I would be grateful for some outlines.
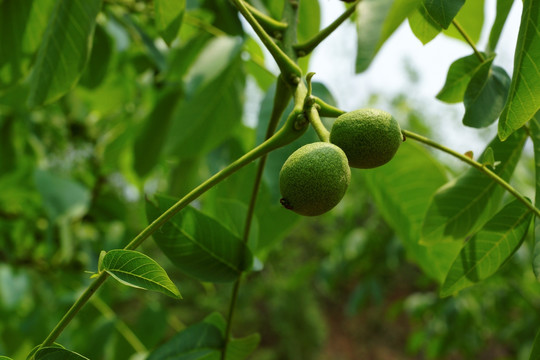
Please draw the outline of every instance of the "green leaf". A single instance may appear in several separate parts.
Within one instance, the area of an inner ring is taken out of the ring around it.
[[[256,333],[242,338],[232,339],[229,343],[227,347],[226,356],[226,360],[244,360],[257,348],[260,341],[260,334]]]
[[[435,22],[428,15],[425,7],[421,5],[414,11],[409,15],[408,20],[410,28],[413,33],[424,45],[428,43],[436,37],[443,29]]]
[[[381,167],[374,169],[362,171],[369,192],[374,199],[378,209],[389,225],[394,229],[404,245],[408,257],[421,267],[425,274],[442,283],[447,272],[455,256],[461,248],[461,244],[436,244],[432,246],[424,246],[418,243],[423,218],[428,207],[430,199],[437,189],[447,181],[444,168],[420,145],[408,140],[401,145],[393,160]],[[422,176],[417,176],[420,172]]]
[[[13,360],[13,359],[6,356],[0,356],[0,360]]]
[[[88,64],[81,77],[79,84],[88,88],[93,89],[100,85],[106,77],[111,59],[114,45],[111,37],[107,33],[105,29],[101,26],[97,25],[95,29],[91,54]]]
[[[377,53],[386,41],[414,9],[418,6],[419,0],[363,0],[357,6],[357,15],[356,19],[357,35],[358,42],[356,60],[356,74],[365,71],[369,66]]]
[[[170,46],[178,34],[182,21],[186,5],[186,0],[154,0],[155,19],[158,30],[165,42]]]
[[[539,330],[536,335],[534,341],[529,360],[540,360],[540,330]]]
[[[164,143],[164,141],[167,136],[174,111],[182,96],[182,90],[178,87],[166,88],[159,96],[152,111],[148,116],[134,143],[134,169],[140,177],[146,176],[158,163]]]
[[[34,56],[35,51],[37,50],[43,38],[43,33],[46,29],[49,16],[54,7],[56,0],[20,0],[18,1],[0,1],[0,43],[0,88],[5,88],[14,85],[19,80],[26,76]]]
[[[520,128],[536,114],[540,109],[540,68],[537,61],[540,57],[540,32],[537,25],[540,24],[540,2],[533,0],[524,0],[523,5],[523,10],[514,59],[514,69],[512,77],[512,82],[508,100],[499,120],[498,133],[501,140],[506,140],[511,133]]]
[[[142,289],[160,292],[174,298],[181,298],[180,293],[163,268],[155,261],[146,255],[136,251],[119,249],[108,251],[100,260],[100,272],[105,271],[123,284],[129,286]]]
[[[201,322],[188,327],[177,334],[164,344],[159,347],[148,356],[147,360],[185,360],[208,359],[214,359],[214,356],[218,356],[223,345],[223,340],[220,330],[211,323]]]
[[[497,45],[503,28],[511,8],[515,0],[497,0],[496,17],[491,29],[488,42],[487,48],[487,52],[492,53],[495,51]]]
[[[535,207],[540,208],[540,112],[538,112],[530,122],[530,134],[533,144],[535,168],[535,176],[536,180],[535,185]],[[540,281],[540,219],[535,216],[533,229],[534,233],[534,237],[533,268],[534,273],[538,281]]]
[[[484,22],[484,0],[475,0],[473,1],[465,1],[465,3],[458,13],[455,19],[463,29],[471,40],[476,44],[479,41]],[[443,31],[444,34],[462,41],[466,42],[462,34],[453,26],[450,26],[448,29]]]
[[[71,219],[80,217],[85,214],[90,203],[90,191],[78,183],[68,179],[60,177],[47,171],[37,169],[34,173],[34,179],[37,188],[43,200],[43,206],[50,219],[54,221],[61,218],[69,218]]]
[[[473,54],[454,61],[449,68],[446,80],[443,87],[436,96],[436,98],[447,103],[457,103],[463,101],[464,96],[468,85],[472,77],[483,64],[474,53]]]
[[[250,250],[243,242],[220,223],[192,207],[188,206],[173,217],[158,230],[153,236],[155,241],[172,263],[186,273],[202,281],[217,282],[228,282],[236,280],[242,273],[250,268],[252,263],[252,256]],[[147,215],[149,223],[176,202],[168,197],[157,196],[158,206],[147,203]]]
[[[439,189],[432,199],[423,223],[421,242],[425,244],[432,244],[448,240],[461,240],[475,232],[489,219],[497,212],[501,198],[504,192],[503,188],[485,174],[476,169],[471,167],[463,175]],[[520,157],[523,146],[527,136],[525,131],[518,131],[503,143],[497,137],[486,147],[492,149],[496,161],[501,162],[493,172],[508,182]],[[478,161],[482,163],[485,157],[485,151]]]
[[[463,5],[465,4],[465,0],[423,0],[422,6],[425,8],[426,12],[431,19],[440,26],[444,29],[448,29],[454,18],[458,13]]]
[[[55,347],[44,347],[37,351],[34,357],[35,360],[80,360],[84,359],[88,360],[89,359],[79,354],[69,350],[63,348]]]
[[[244,61],[244,65],[247,73],[253,77],[263,92],[267,92],[272,84],[276,81],[276,76],[270,71],[266,67],[264,61],[264,54],[262,50],[256,41],[252,38],[248,37],[245,43],[245,48],[249,55],[249,59]]]
[[[318,0],[303,0],[299,3],[298,18],[298,25],[297,29],[298,41],[300,43],[305,41],[309,39],[315,35],[319,31],[320,27],[320,6]]]
[[[30,77],[30,91],[28,102],[30,108],[55,101],[71,89],[78,81],[88,61],[96,17],[101,7],[101,0],[58,0],[51,16],[36,58],[36,62]]]
[[[186,95],[175,111],[170,130],[167,135],[165,150],[167,154],[174,155],[186,158],[202,155],[214,148],[230,136],[242,120],[245,79],[241,56],[242,43],[240,39],[221,36],[210,41],[207,46],[201,53],[186,76]]]
[[[440,291],[440,296],[445,297],[455,294],[461,290],[489,277],[497,271],[512,255],[522,243],[528,230],[533,213],[520,200],[516,199],[507,205],[491,219],[465,245],[454,262]]]
[[[463,119],[463,124],[470,127],[479,128],[487,127],[497,120],[505,105],[511,81],[507,73],[503,68],[496,66],[492,66],[493,58],[483,63],[477,70],[472,77],[467,87],[464,97],[465,113]]]

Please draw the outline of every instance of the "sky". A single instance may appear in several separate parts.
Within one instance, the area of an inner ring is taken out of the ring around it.
[[[475,154],[479,154],[485,145],[485,139],[490,138],[496,134],[496,124],[481,130],[464,127],[461,122],[464,111],[463,103],[450,105],[437,100],[435,96],[444,84],[450,64],[458,58],[472,54],[472,50],[467,43],[440,34],[425,46],[414,36],[406,20],[387,41],[377,55],[368,70],[361,74],[354,74],[354,62],[356,51],[356,31],[354,23],[347,21],[341,26],[314,51],[310,63],[310,71],[316,72],[314,79],[323,83],[329,88],[336,99],[340,108],[347,111],[365,107],[372,93],[383,94],[390,98],[394,95],[406,92],[411,101],[425,108],[425,112],[433,117],[430,123],[439,125],[437,141],[443,141],[447,145],[461,152],[472,150]],[[503,30],[496,52],[495,64],[504,68],[511,77],[512,73],[514,50],[518,32],[522,6],[521,1],[515,1]],[[321,0],[321,27],[325,27],[344,11],[343,3],[336,0]],[[485,0],[485,15],[484,26],[478,48],[484,49],[495,16],[496,0]],[[419,76],[418,84],[413,85],[409,82],[405,64],[416,70]],[[277,67],[269,55],[267,55],[268,66],[277,71]]]

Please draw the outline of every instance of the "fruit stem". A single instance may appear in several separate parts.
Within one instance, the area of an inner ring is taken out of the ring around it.
[[[247,8],[243,0],[231,0],[233,3],[251,26],[270,53],[276,62],[282,74],[287,81],[295,86],[299,82],[302,72],[296,63],[280,48],[277,45],[254,17],[250,11]]]
[[[246,8],[250,11],[253,16],[267,32],[282,32],[288,28],[288,24],[277,20],[265,14],[249,3],[245,2]]]
[[[315,48],[331,34],[347,19],[354,13],[358,4],[362,0],[357,0],[352,4],[337,18],[329,25],[325,28],[320,31],[315,35],[313,37],[302,43],[294,45],[294,49],[298,57],[308,56]]]
[[[452,23],[457,30],[471,47],[473,50],[475,54],[481,63],[485,62],[485,58],[484,57],[476,47],[473,41],[472,40],[461,26],[457,21],[458,20],[452,19]]]
[[[313,96],[316,105],[320,116],[326,117],[330,117],[335,118],[340,116],[341,115],[346,113],[347,112],[328,104],[318,97],[314,96]]]
[[[483,164],[480,163],[467,156],[457,152],[438,143],[425,137],[407,130],[402,130],[402,134],[407,138],[410,138],[447,153],[455,157],[480,171],[484,173],[491,178],[516,198],[519,200],[537,216],[540,218],[540,209],[536,208],[532,203],[514,188],[507,182],[492,171]]]
[[[306,111],[306,115],[309,121],[313,127],[318,136],[321,141],[325,142],[329,142],[329,137],[330,133],[329,132],[324,126],[319,116],[316,106],[312,106]]]

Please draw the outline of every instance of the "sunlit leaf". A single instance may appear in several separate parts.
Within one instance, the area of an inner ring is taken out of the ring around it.
[[[299,3],[298,18],[298,42],[302,42],[307,40],[317,34],[319,30],[320,26],[320,8],[318,0],[303,0]]]
[[[457,15],[461,8],[465,4],[465,0],[423,0],[422,6],[426,9],[426,12],[431,19],[440,26],[446,30],[450,25],[455,16]]]
[[[423,246],[418,243],[423,218],[428,207],[430,197],[447,179],[443,168],[424,148],[410,140],[401,145],[393,160],[381,167],[375,169],[363,171],[362,174],[365,179],[369,192],[376,202],[377,208],[402,241],[409,257],[423,269],[424,273],[440,282],[443,280],[456,254],[461,248],[461,244],[437,244],[433,246]],[[422,176],[418,176],[421,172]]]
[[[525,237],[533,214],[520,200],[515,199],[486,223],[482,229],[470,238],[458,255],[452,266],[440,291],[440,295],[444,297],[455,294],[461,290],[489,277],[493,274],[508,260],[521,244]]]
[[[418,6],[419,0],[363,0],[357,6],[356,26],[357,28],[357,38],[356,73],[364,72],[369,66],[377,53],[386,41],[414,9]]]
[[[475,232],[498,211],[499,205],[504,189],[483,172],[471,167],[463,175],[439,189],[432,199],[422,227],[422,243],[431,244],[447,240],[463,240],[466,236]],[[518,131],[502,143],[497,137],[486,147],[492,149],[496,161],[502,162],[493,171],[503,179],[508,181],[512,174],[519,159],[527,136],[525,131]],[[478,161],[483,163],[485,155],[485,151],[480,157]]]
[[[220,352],[223,346],[223,340],[221,332],[215,325],[205,322],[201,322],[190,326],[177,334],[164,344],[159,347],[148,355],[147,360],[195,360],[200,359],[211,360],[218,360]]]
[[[511,133],[520,128],[536,114],[540,109],[540,68],[537,61],[540,57],[540,32],[538,26],[540,23],[540,2],[535,0],[524,0],[523,5],[523,10],[514,59],[514,69],[512,77],[512,82],[508,100],[499,120],[498,135],[504,141]]]
[[[188,206],[173,217],[166,223],[153,235],[154,239],[163,252],[171,261],[175,265],[184,272],[202,281],[217,282],[228,282],[236,280],[241,273],[249,269],[252,263],[252,256],[248,247],[236,236],[218,222],[192,207]],[[157,196],[158,208],[149,202],[147,204],[147,215],[149,222],[153,220],[175,203],[173,199]]]
[[[157,262],[146,255],[136,251],[119,249],[108,251],[100,260],[100,272],[105,271],[121,283],[131,287],[160,292],[174,298],[181,298],[180,293],[163,268]]]
[[[496,17],[491,29],[488,43],[487,47],[487,51],[491,53],[495,51],[497,45],[503,28],[511,8],[515,0],[497,0]]]
[[[463,124],[470,127],[479,128],[487,127],[496,121],[503,109],[507,98],[511,80],[506,72],[503,68],[496,66],[492,66],[493,58],[483,63],[476,71],[472,77],[467,87],[464,97],[465,113],[463,119]]]
[[[464,5],[459,11],[455,19],[463,29],[467,35],[475,44],[479,41],[484,22],[484,0],[475,0],[473,1],[465,1]],[[466,42],[462,34],[453,26],[449,26],[448,29],[443,31],[444,34],[462,41]]]
[[[424,6],[419,6],[415,11],[411,12],[408,18],[409,25],[413,33],[424,45],[428,43],[436,37],[442,30],[440,26],[429,17]]]
[[[38,52],[35,65],[30,76],[30,92],[27,104],[31,107],[51,102],[62,96],[76,84],[86,65],[89,58],[96,17],[101,7],[101,0],[58,0],[52,13]]]
[[[85,359],[87,360],[89,359],[79,354],[69,350],[63,348],[53,347],[44,347],[36,352],[34,358],[36,360],[81,360]]]
[[[0,356],[0,360],[12,360],[12,359],[6,356]]]
[[[27,74],[36,50],[37,50],[43,39],[43,34],[47,26],[49,16],[54,7],[56,0],[20,0],[16,1],[0,1],[0,45],[0,89],[13,85]]]
[[[180,28],[186,5],[186,0],[154,0],[155,17],[158,30],[165,42],[170,46],[173,41],[176,37]]]
[[[455,61],[450,65],[445,83],[443,87],[436,96],[439,100],[449,103],[455,103],[462,102],[468,85],[472,77],[482,65],[482,63],[475,54],[474,54],[461,58]]]

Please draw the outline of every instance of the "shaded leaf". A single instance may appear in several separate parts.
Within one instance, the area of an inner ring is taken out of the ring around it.
[[[173,41],[176,37],[179,31],[186,6],[186,0],[154,0],[155,17],[157,28],[162,37],[169,46],[170,46]]]
[[[457,15],[461,8],[465,4],[465,0],[423,0],[422,6],[425,8],[426,12],[431,19],[440,26],[446,30],[450,25],[455,16]]]
[[[105,271],[123,284],[129,286],[142,289],[160,292],[174,298],[181,298],[180,293],[163,268],[155,261],[146,255],[136,251],[119,249],[109,251],[102,257],[100,257],[100,261],[99,272]]]
[[[228,282],[236,280],[241,273],[249,269],[252,263],[252,256],[250,250],[243,242],[220,223],[190,206],[188,206],[173,217],[158,230],[153,236],[155,241],[172,263],[186,273],[202,281],[219,282]],[[157,196],[158,208],[147,202],[147,215],[149,223],[175,203],[173,199]]]
[[[357,51],[355,68],[357,73],[365,71],[369,66],[377,53],[386,41],[414,9],[418,6],[419,0],[363,0],[357,6],[356,26],[357,30]]]
[[[424,45],[428,43],[436,37],[442,30],[440,26],[430,18],[426,11],[425,7],[421,5],[414,11],[409,15],[408,20],[410,28],[413,33]]]
[[[491,276],[508,260],[521,244],[525,237],[533,214],[520,200],[515,199],[506,206],[484,225],[485,226],[469,240],[458,255],[452,266],[440,291],[440,295],[444,297],[455,294],[459,291]]]
[[[530,122],[530,135],[533,142],[534,159],[535,167],[535,207],[540,208],[540,112],[538,112]],[[535,216],[533,229],[534,233],[534,239],[533,270],[536,277],[540,282],[540,219]]]
[[[505,105],[510,85],[511,80],[503,68],[496,66],[492,66],[493,58],[483,63],[477,70],[472,77],[467,87],[464,97],[465,113],[463,119],[464,125],[476,128],[482,128],[491,125],[500,115]]]
[[[12,359],[6,356],[0,356],[0,360],[12,360]]]
[[[107,33],[105,29],[101,26],[97,25],[95,29],[92,48],[90,57],[88,64],[81,77],[79,84],[88,88],[92,89],[100,85],[104,79],[107,73],[112,55],[114,45],[111,37]]]
[[[503,28],[511,8],[515,0],[497,0],[496,13],[496,17],[493,24],[491,29],[487,46],[487,52],[493,53],[495,50],[497,45]]]
[[[245,60],[244,64],[247,74],[251,75],[256,81],[259,86],[263,92],[267,92],[272,84],[276,81],[276,76],[270,71],[266,67],[264,61],[264,54],[262,50],[256,41],[249,36],[245,43],[245,48],[249,55],[249,59]]]
[[[459,11],[455,19],[463,29],[467,35],[475,44],[479,41],[484,22],[484,0],[475,0],[473,1],[465,1],[464,5]],[[457,30],[455,26],[449,26],[448,29],[443,31],[444,34],[462,41],[466,42],[462,34]]]
[[[540,33],[538,25],[540,22],[540,2],[533,0],[524,0],[523,5],[523,10],[514,59],[514,69],[512,77],[512,82],[508,100],[499,121],[498,131],[499,137],[503,140],[507,139],[510,134],[520,128],[536,114],[540,109],[540,68],[537,61],[540,57]]]
[[[533,346],[531,350],[531,354],[530,355],[529,360],[539,360],[540,358],[540,330],[539,330],[536,335],[534,341]]]
[[[34,358],[36,360],[80,360],[84,359],[88,360],[89,359],[79,354],[69,350],[63,348],[55,347],[44,347],[36,352]]]
[[[393,160],[381,167],[362,172],[368,189],[384,219],[391,226],[402,241],[408,257],[421,267],[425,274],[442,283],[447,272],[455,256],[459,251],[462,245],[455,243],[436,244],[432,246],[424,246],[418,243],[423,218],[428,207],[430,199],[437,189],[447,181],[444,169],[423,147],[409,140],[401,145]],[[422,176],[418,176],[421,172]]]
[[[167,136],[174,111],[176,106],[181,99],[182,93],[181,88],[176,87],[166,89],[160,94],[152,111],[148,116],[134,143],[134,168],[138,175],[142,177],[148,174],[158,163],[164,143],[164,141]]]
[[[260,335],[257,333],[241,338],[231,339],[227,347],[226,356],[226,360],[243,360],[247,358],[258,346],[260,341]]]
[[[56,2],[55,0],[20,0],[18,1],[0,1],[0,43],[0,88],[5,88],[13,85],[19,80],[26,76],[29,69],[35,53],[42,41],[44,32],[47,26],[49,16],[53,9]]]
[[[482,65],[478,58],[475,54],[471,54],[471,55],[458,59],[450,65],[445,83],[443,87],[436,96],[437,99],[449,103],[457,103],[463,101],[466,89],[472,77]]]
[[[38,52],[35,65],[30,76],[30,91],[28,101],[30,107],[52,102],[62,96],[76,84],[84,69],[89,57],[96,17],[101,7],[101,0],[58,0],[52,13]]]
[[[439,189],[432,199],[422,226],[422,243],[431,244],[447,240],[462,240],[468,235],[475,232],[490,218],[497,212],[504,189],[483,172],[471,167],[463,175]],[[492,149],[496,161],[502,162],[493,171],[507,182],[511,176],[520,157],[523,146],[527,136],[525,131],[518,131],[503,143],[497,137],[486,147]],[[480,163],[484,162],[485,152],[478,158]]]
[[[223,345],[223,340],[221,332],[215,325],[205,322],[201,322],[190,326],[177,334],[164,344],[159,347],[148,356],[147,360],[182,360],[211,359],[219,360],[219,355]]]

